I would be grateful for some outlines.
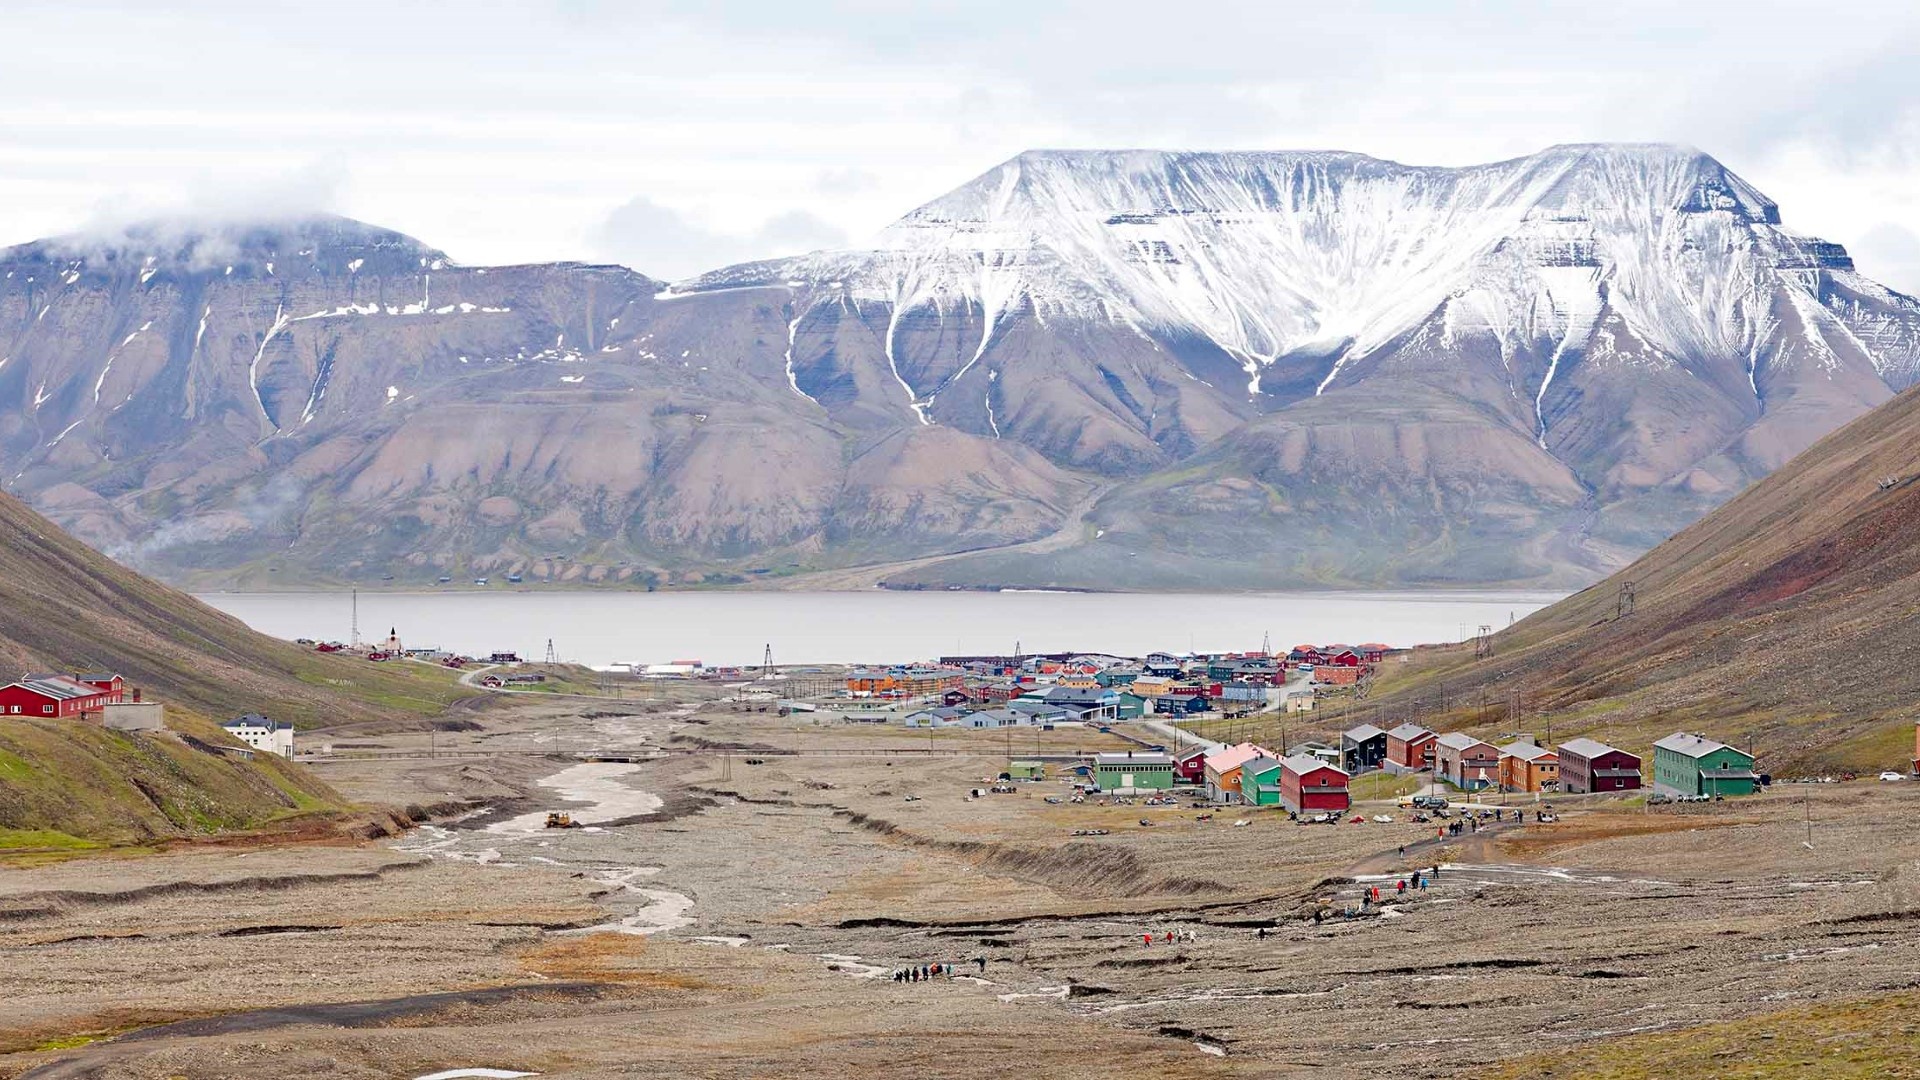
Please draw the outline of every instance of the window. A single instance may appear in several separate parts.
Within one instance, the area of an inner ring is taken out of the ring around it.
[[[54,705],[44,705],[41,712],[45,715],[50,715],[54,713]]]

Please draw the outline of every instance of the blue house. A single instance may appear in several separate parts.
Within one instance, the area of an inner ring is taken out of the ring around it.
[[[1179,695],[1168,694],[1156,697],[1154,703],[1156,713],[1163,715],[1184,716],[1208,712],[1211,706],[1210,700],[1205,694]]]

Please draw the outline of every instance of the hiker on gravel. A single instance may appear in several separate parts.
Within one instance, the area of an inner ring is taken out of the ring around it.
[[[977,957],[975,962],[978,966],[979,973],[983,975],[986,968],[987,962],[984,957]]]
[[[1170,944],[1174,942],[1174,938],[1175,936],[1173,931],[1169,930],[1165,934],[1164,942]]]
[[[1399,895],[1404,895],[1407,888],[1407,883],[1403,878],[1397,882],[1396,889],[1396,893]]]
[[[1150,932],[1143,934],[1143,944],[1148,947],[1150,947],[1153,941],[1153,936]]]
[[[1260,927],[1257,931],[1257,939],[1265,939],[1268,935],[1266,927]]]

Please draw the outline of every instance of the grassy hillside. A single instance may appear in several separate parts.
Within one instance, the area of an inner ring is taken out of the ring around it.
[[[309,727],[436,712],[463,693],[445,673],[419,665],[381,664],[319,654],[258,633],[178,591],[145,578],[80,543],[11,496],[0,494],[0,678],[10,679],[25,671],[112,670],[154,698],[215,718],[253,710]]]
[[[1912,754],[1914,722],[1920,712],[1920,496],[1920,393],[1910,391],[1829,436],[1732,501],[1608,579],[1496,635],[1492,659],[1474,660],[1471,645],[1423,650],[1412,664],[1389,666],[1369,704],[1375,723],[1414,716],[1430,726],[1453,723],[1490,736],[1516,729],[1541,732],[1550,721],[1556,739],[1587,732],[1635,750],[1678,727],[1697,729],[1757,750],[1775,772],[1817,767],[1900,768]],[[1637,601],[1632,615],[1616,616],[1623,582],[1632,582]],[[1518,693],[1518,721],[1508,720],[1509,702]]]
[[[467,693],[446,670],[413,664],[381,664],[320,654],[265,636],[171,588],[152,582],[84,546],[10,496],[0,494],[0,682],[30,671],[117,671],[150,700],[168,705],[170,732],[136,736],[81,722],[0,716],[0,854],[12,860],[60,855],[105,846],[257,828],[302,815],[325,815],[345,808],[342,799],[296,764],[265,754],[247,762],[216,752],[214,745],[236,745],[215,723],[243,711],[258,711],[304,728],[404,722],[440,712],[447,703]]]
[[[249,762],[215,752],[212,746],[232,743],[215,724],[178,712],[168,718],[173,732],[136,735],[68,721],[10,718],[0,722],[0,852],[12,857],[62,854],[112,845],[255,828],[304,814],[322,814],[345,809],[343,800],[301,767],[266,753]]]

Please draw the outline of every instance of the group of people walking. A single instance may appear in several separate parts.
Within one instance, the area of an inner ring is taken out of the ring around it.
[[[890,976],[894,983],[930,981],[939,977],[952,978],[956,973],[954,963],[934,962],[894,970]],[[971,962],[977,965],[980,973],[984,974],[987,962],[984,957],[977,957]]]

